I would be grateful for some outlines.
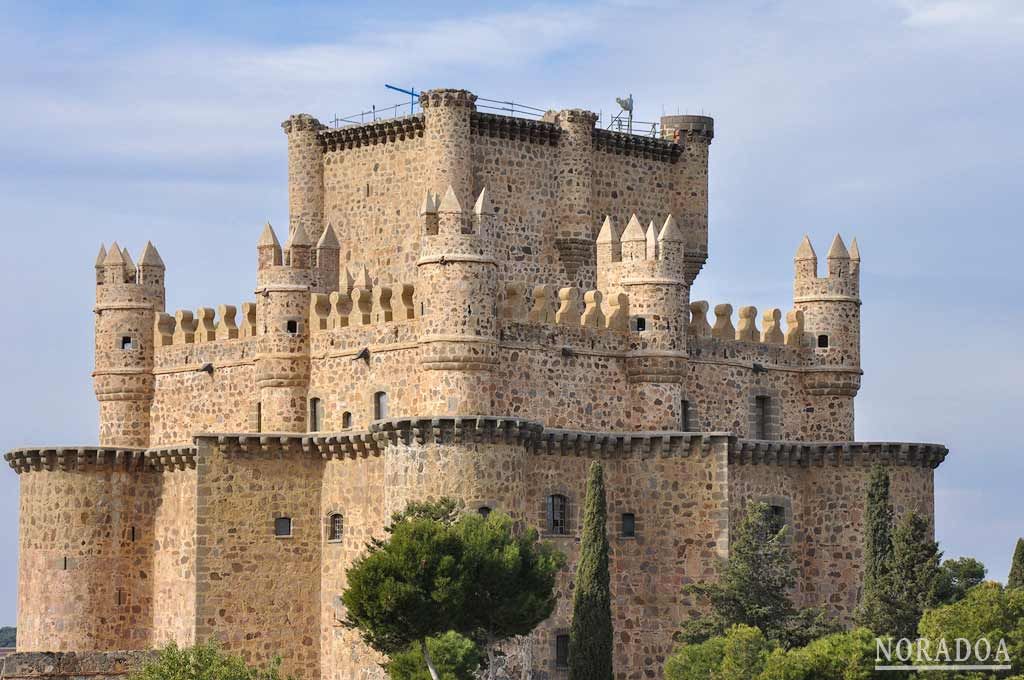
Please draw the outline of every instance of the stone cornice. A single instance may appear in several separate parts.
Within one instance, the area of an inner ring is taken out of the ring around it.
[[[683,149],[673,141],[595,128],[592,136],[594,148],[613,153],[637,156],[645,158],[675,163],[681,155]]]
[[[424,128],[424,118],[422,114],[413,115],[334,129],[324,129],[317,134],[324,151],[333,151],[357,148],[365,146],[403,141],[417,137],[422,137]]]
[[[489,113],[474,112],[471,116],[470,123],[471,131],[476,134],[504,139],[520,140],[542,144],[557,145],[562,129],[556,124],[550,122]]]
[[[435,417],[390,419],[371,422],[368,430],[331,433],[201,433],[194,436],[194,446],[174,446],[146,449],[87,447],[28,448],[9,451],[4,457],[16,472],[43,470],[77,470],[108,466],[128,470],[181,470],[195,467],[200,446],[204,441],[231,455],[274,453],[310,455],[324,459],[342,459],[380,455],[388,446],[420,444],[506,443],[522,446],[532,454],[609,458],[706,456],[718,445],[726,447],[729,465],[784,465],[801,467],[876,463],[936,468],[947,457],[948,449],[940,444],[884,442],[803,442],[742,439],[726,432],[679,432],[669,431],[603,432],[547,428],[539,422],[517,418],[489,416]]]

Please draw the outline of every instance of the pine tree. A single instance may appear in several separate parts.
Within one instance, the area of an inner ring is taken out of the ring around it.
[[[868,489],[864,522],[865,540],[864,572],[860,601],[856,617],[858,623],[880,635],[893,634],[895,626],[891,616],[891,590],[893,554],[892,532],[893,512],[890,503],[890,482],[888,474],[882,466],[877,465],[872,468]]]
[[[1024,588],[1024,538],[1018,538],[1012,560],[1006,588]]]
[[[893,536],[893,554],[891,588],[891,615],[895,628],[891,633],[897,638],[916,638],[918,624],[925,610],[937,604],[941,555],[937,542],[933,540],[930,523],[916,512],[909,512],[901,520]]]
[[[613,680],[613,631],[611,613],[609,562],[609,546],[606,527],[606,502],[602,466],[596,461],[591,466],[587,487],[579,561],[576,575],[572,622],[570,634],[569,680]]]

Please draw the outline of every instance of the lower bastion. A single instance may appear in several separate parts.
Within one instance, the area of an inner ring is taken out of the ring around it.
[[[681,595],[684,584],[715,579],[748,502],[767,501],[779,523],[788,525],[798,573],[798,604],[824,606],[841,621],[850,621],[861,583],[865,489],[872,465],[889,468],[896,514],[912,510],[934,517],[934,472],[948,453],[940,444],[855,442],[854,400],[860,386],[860,250],[836,235],[819,276],[818,255],[806,237],[795,254],[792,305],[764,310],[691,300],[690,291],[707,259],[707,161],[715,124],[703,116],[667,116],[656,139],[601,130],[590,112],[570,108],[530,120],[482,113],[464,90],[424,92],[419,114],[335,130],[302,113],[283,123],[288,142],[290,221],[283,246],[269,224],[257,239],[255,300],[167,312],[164,262],[151,242],[134,258],[117,244],[101,248],[96,267],[94,388],[100,406],[99,445],[18,448],[4,456],[21,482],[18,651],[7,663],[27,677],[115,676],[139,660],[138,651],[215,639],[253,663],[283,656],[285,672],[304,680],[383,679],[380,661],[342,622],[346,570],[407,501],[453,495],[471,512],[503,511],[568,554],[555,613],[529,637],[509,644],[502,676],[546,680],[567,676],[559,639],[568,632],[586,469],[594,458],[604,462],[609,506],[616,679],[658,678],[680,623],[700,613],[700,604]]]

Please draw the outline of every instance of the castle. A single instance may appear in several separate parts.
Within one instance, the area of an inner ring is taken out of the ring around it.
[[[617,679],[658,677],[679,623],[700,609],[680,592],[684,584],[714,577],[747,502],[765,500],[790,531],[799,575],[795,598],[849,620],[859,594],[866,478],[876,462],[889,467],[895,510],[933,514],[933,472],[948,453],[940,444],[854,442],[854,398],[860,386],[860,252],[836,235],[823,271],[809,239],[798,246],[791,310],[739,308],[690,300],[690,289],[708,256],[708,159],[715,126],[708,116],[665,116],[660,139],[604,130],[588,110],[562,110],[534,120],[482,112],[468,91],[443,89],[422,93],[417,114],[332,130],[306,114],[283,122],[288,148],[290,224],[279,234],[268,224],[257,237],[255,301],[166,312],[164,262],[150,243],[134,259],[116,244],[101,250],[96,265],[94,386],[100,409],[98,446],[20,448],[5,455],[21,482],[18,651],[144,649],[216,638],[254,663],[282,654],[285,670],[304,680],[382,679],[379,661],[341,621],[345,570],[408,500],[454,496],[471,512],[502,511],[539,531],[569,555],[556,613],[527,639],[508,645],[507,677],[562,678],[586,469],[594,458],[604,460],[609,509]]]

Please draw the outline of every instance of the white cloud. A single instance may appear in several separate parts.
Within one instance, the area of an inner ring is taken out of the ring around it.
[[[991,26],[1024,25],[1024,5],[1018,0],[901,0],[900,4],[906,11],[905,23],[909,26],[918,27],[965,27],[983,25]]]

